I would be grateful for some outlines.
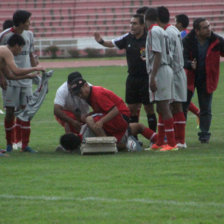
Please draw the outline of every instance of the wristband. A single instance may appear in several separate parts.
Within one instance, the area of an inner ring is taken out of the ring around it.
[[[103,43],[104,45],[104,41],[105,42],[102,38],[98,43],[102,45]]]

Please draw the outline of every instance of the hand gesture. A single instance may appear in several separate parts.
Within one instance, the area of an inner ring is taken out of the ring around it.
[[[95,32],[94,35],[96,41],[99,42],[101,39],[102,41],[102,39],[101,35],[97,32]]]
[[[7,81],[3,75],[0,79],[0,87],[5,90],[6,90],[7,86]]]
[[[193,70],[195,70],[197,66],[197,61],[195,57],[191,63],[191,66]]]
[[[37,66],[36,68],[35,66],[35,71],[40,71],[45,72],[45,69],[41,66]]]
[[[156,78],[151,77],[150,84],[150,88],[153,93],[157,91],[157,85],[155,79]]]

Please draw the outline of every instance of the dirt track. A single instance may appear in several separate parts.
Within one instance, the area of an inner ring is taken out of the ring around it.
[[[89,67],[106,66],[123,66],[127,65],[126,61],[125,59],[113,60],[90,60],[76,61],[74,58],[74,61],[70,61],[48,62],[42,62],[39,64],[46,68],[68,68],[85,67]],[[224,58],[221,58],[221,62],[223,62],[224,60]]]
[[[70,68],[83,67],[88,67],[105,66],[125,66],[126,64],[126,60],[122,59],[118,60],[91,60],[75,61],[75,58],[74,61],[69,61],[51,62],[42,62],[39,64],[46,68],[67,68],[72,67]]]

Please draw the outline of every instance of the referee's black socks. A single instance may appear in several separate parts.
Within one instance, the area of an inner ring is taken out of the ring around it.
[[[155,132],[156,132],[157,128],[157,119],[155,113],[153,114],[148,114],[147,116],[148,124],[149,128]]]
[[[139,117],[137,116],[130,116],[130,121],[128,122],[133,123],[138,123],[139,121]]]

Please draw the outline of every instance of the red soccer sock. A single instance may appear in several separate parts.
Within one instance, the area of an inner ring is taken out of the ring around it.
[[[30,125],[30,121],[21,121],[21,129],[22,145],[22,149],[24,149],[28,146],[30,135],[31,130]]]
[[[174,124],[175,138],[177,143],[179,143],[184,144],[185,142],[185,132],[186,120],[183,112],[178,112],[180,113],[175,113],[173,116],[174,120]]]
[[[20,119],[16,118],[16,123],[14,131],[14,142],[17,143],[21,141],[22,140],[21,133],[21,123],[22,121]]]
[[[167,137],[167,142],[169,146],[174,146],[176,145],[175,136],[174,130],[174,126],[173,122],[174,124],[173,118],[169,118],[171,119],[165,120],[164,121],[165,132]]]
[[[8,121],[5,119],[4,121],[4,125],[5,129],[6,139],[7,145],[12,145],[13,141],[13,136],[14,132],[13,128],[14,130],[14,120]]]
[[[159,114],[159,119],[157,124],[158,128],[157,142],[155,143],[159,146],[164,145],[165,130],[164,126],[164,122],[162,118],[162,116],[163,115]]]
[[[157,140],[157,134],[152,130],[148,128],[144,128],[143,132],[142,133],[142,134],[145,138],[151,140],[149,141],[156,142]]]
[[[191,102],[189,106],[189,111],[190,111],[197,116],[199,116],[200,112],[200,109],[196,107],[196,105]]]

